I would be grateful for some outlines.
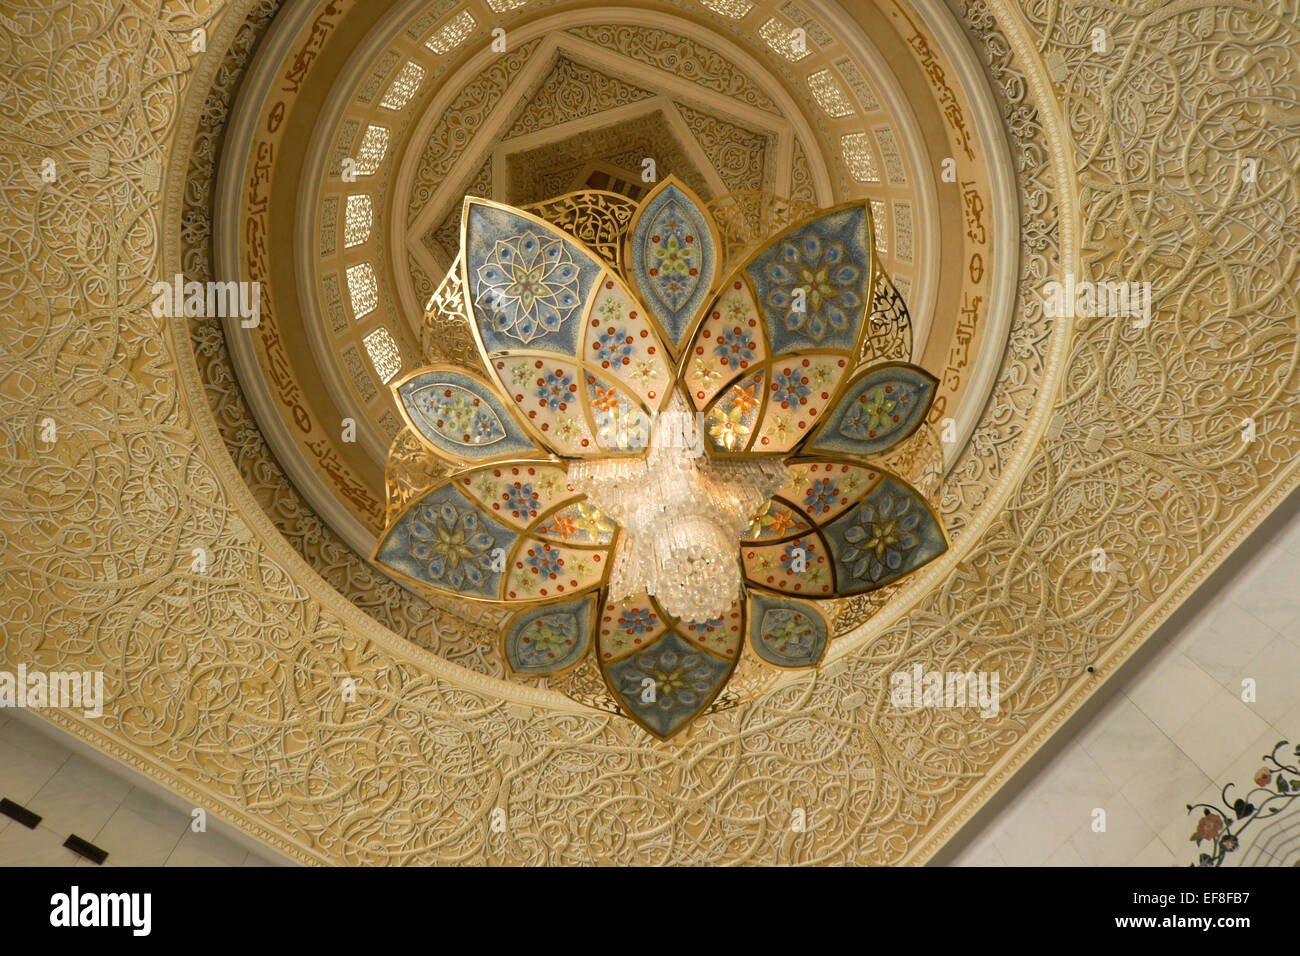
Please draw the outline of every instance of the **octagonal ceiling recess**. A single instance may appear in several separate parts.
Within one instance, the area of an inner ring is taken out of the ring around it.
[[[919,15],[900,4],[856,5],[852,15],[830,3],[666,0],[604,8],[505,0],[354,6],[309,64],[297,69],[289,57],[311,34],[311,4],[278,13],[245,79],[227,130],[214,216],[216,272],[264,281],[263,325],[251,332],[227,325],[227,340],[241,389],[282,467],[318,514],[360,555],[369,555],[385,514],[383,461],[402,426],[387,383],[423,364],[420,327],[430,295],[453,258],[462,200],[467,193],[524,205],[584,187],[643,194],[642,162],[651,157],[660,175],[675,174],[708,200],[727,192],[757,190],[823,206],[861,197],[871,198],[881,260],[911,308],[914,360],[942,379],[931,424],[954,419],[945,459],[954,462],[981,416],[1004,349],[1018,244],[1009,159],[989,93],[964,38],[941,13],[925,50],[905,41]],[[959,182],[940,188],[937,172],[951,158]],[[789,45],[793,26],[806,30],[806,53]],[[342,440],[343,419],[356,422],[356,442]],[[506,50],[492,49],[492,29],[505,30]],[[948,64],[950,80],[933,83],[937,63]]]

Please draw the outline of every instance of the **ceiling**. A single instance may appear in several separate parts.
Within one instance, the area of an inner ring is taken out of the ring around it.
[[[466,628],[493,627],[496,611],[424,605],[423,596],[386,590],[387,601],[373,600],[376,578],[367,561],[385,517],[384,463],[402,425],[388,384],[432,358],[421,332],[429,300],[455,254],[461,205],[467,193],[526,205],[594,184],[631,194],[645,191],[644,161],[655,163],[654,177],[675,174],[708,200],[729,192],[763,192],[821,206],[863,197],[871,199],[882,262],[911,309],[914,357],[942,379],[932,424],[953,420],[943,454],[954,465],[973,434],[1003,357],[1011,316],[1016,222],[1009,150],[987,89],[958,94],[945,82],[923,98],[902,92],[925,84],[926,56],[897,56],[906,22],[873,10],[858,11],[874,28],[855,43],[834,38],[841,12],[812,13],[791,2],[767,11],[744,4],[713,12],[694,3],[589,11],[578,5],[516,5],[502,11],[480,0],[466,4],[403,5],[371,25],[372,7],[351,9],[307,68],[293,40],[316,29],[311,16],[277,17],[230,107],[217,192],[211,195],[214,275],[251,265],[269,291],[258,333],[224,329],[229,361],[207,347],[212,331],[198,328],[200,363],[222,363],[210,376],[236,379],[259,430],[300,497],[292,508],[267,507],[291,541],[308,508],[340,541],[323,561],[313,545],[298,548],[335,585],[382,624],[443,656],[495,676],[503,672],[487,641],[466,641]],[[950,527],[973,508],[974,491],[949,494]],[[920,262],[940,257],[966,263],[960,270],[921,269]],[[802,53],[785,47],[795,23],[808,38]],[[860,623],[881,598],[846,616],[844,630]],[[955,182],[936,189],[934,170],[949,167]],[[277,68],[295,79],[289,92],[273,80]],[[355,441],[344,440],[343,421],[355,422]],[[496,50],[490,42],[489,27],[505,31]]]
[[[1285,30],[1267,11],[1168,9],[1150,16],[1042,3],[660,0],[608,7],[512,0],[294,4],[241,0],[136,23],[95,7],[75,24],[38,5],[9,15],[4,25],[7,258],[0,298],[11,318],[0,347],[5,453],[0,459],[0,608],[5,662],[103,668],[111,694],[100,722],[52,712],[49,719],[304,862],[924,862],[1029,757],[1297,481],[1296,164],[1300,131],[1289,108],[1253,106],[1297,86],[1296,44],[1249,40]],[[824,205],[862,196],[878,202],[888,265],[913,309],[916,360],[944,383],[934,425],[953,418],[940,495],[953,550],[881,605],[846,609],[836,655],[814,674],[739,689],[735,706],[701,720],[688,738],[664,746],[541,685],[504,681],[483,637],[497,625],[491,613],[433,605],[382,575],[364,558],[386,512],[383,461],[398,430],[386,381],[423,361],[422,317],[448,259],[447,222],[467,192],[524,203],[602,176],[633,190],[645,154],[709,196],[756,188]],[[999,668],[1006,690],[997,720],[886,708],[881,690],[896,667]],[[1151,327],[1043,315],[1042,284],[1062,274],[1151,281],[1157,294]],[[193,279],[257,279],[266,297],[259,327],[150,312],[151,283],[180,272]],[[826,808],[810,832],[792,840],[780,820],[799,807]],[[1124,56],[1098,60],[1083,39],[1103,27]],[[493,807],[509,811],[509,834],[487,829]],[[1259,158],[1257,182],[1241,181],[1240,155]],[[191,570],[194,547],[214,556],[210,569]],[[46,418],[58,424],[57,442],[37,442]],[[1104,576],[1090,570],[1096,547],[1110,556]]]

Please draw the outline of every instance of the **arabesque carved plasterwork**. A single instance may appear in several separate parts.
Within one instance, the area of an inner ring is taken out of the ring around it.
[[[4,242],[0,303],[9,317],[0,347],[0,662],[104,668],[109,701],[99,722],[50,711],[49,718],[302,862],[416,863],[918,862],[927,859],[1297,482],[1297,302],[1290,258],[1298,237],[1295,14],[1266,4],[1091,8],[1032,2],[1022,8],[970,0],[956,11],[978,41],[1004,101],[1026,219],[1020,313],[990,415],[945,497],[945,514],[962,509],[967,488],[991,505],[968,516],[950,562],[924,577],[816,676],[777,684],[699,723],[684,744],[654,745],[609,716],[555,703],[557,696],[488,680],[409,647],[325,588],[267,521],[228,455],[189,355],[188,321],[151,315],[150,283],[181,265],[180,220],[188,150],[212,76],[248,7],[172,14],[147,28],[80,20],[57,50],[32,41],[66,13],[37,7],[0,25],[0,56],[6,60]],[[1077,211],[1062,224],[1090,275],[1116,279],[1120,261],[1155,285],[1156,311],[1146,330],[1108,320],[1048,323],[1029,304],[1057,268],[1056,203]],[[1000,721],[890,710],[880,692],[885,673],[914,662],[945,668],[1000,667],[1005,678]],[[1242,191],[1240,153],[1260,155],[1259,197]],[[134,59],[111,57],[103,86],[79,66],[126,45]],[[1117,54],[1098,63],[1087,39],[1096,25],[1109,31]],[[813,808],[809,832],[792,839],[786,820],[796,808]],[[998,419],[1034,405],[1031,423],[999,436]],[[1098,580],[1087,567],[1092,547],[1109,552],[1111,573]],[[190,569],[192,546],[209,547],[215,559],[202,573]],[[208,54],[187,53],[193,27],[209,28]],[[344,705],[338,682],[357,679],[358,702]],[[46,155],[63,171],[54,184],[39,176]],[[492,808],[508,811],[507,832],[491,832]],[[1256,422],[1256,441],[1241,442],[1243,418]],[[1002,479],[991,494],[983,479],[996,464]],[[45,418],[56,424],[56,441],[41,441]],[[1040,374],[1052,392],[1032,395]],[[70,125],[64,104],[84,111]]]
[[[215,419],[247,486],[280,531],[334,588],[386,627],[441,656],[487,674],[503,674],[497,656],[486,651],[498,615],[474,608],[459,616],[430,606],[423,598],[387,578],[345,544],[311,508],[287,478],[263,438],[239,390],[219,318],[199,316],[192,320],[193,351]],[[220,139],[237,83],[253,47],[281,4],[275,0],[264,0],[253,8],[231,46],[208,96],[190,154],[185,225],[182,233],[184,274],[190,279],[205,281],[212,277],[210,211]]]

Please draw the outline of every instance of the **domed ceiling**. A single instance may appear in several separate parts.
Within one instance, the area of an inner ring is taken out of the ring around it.
[[[13,318],[0,372],[7,430],[0,498],[5,659],[103,666],[110,689],[102,722],[50,718],[303,862],[925,862],[1296,482],[1297,305],[1287,251],[1295,246],[1297,126],[1286,109],[1256,116],[1248,102],[1297,85],[1291,48],[1239,39],[1267,35],[1268,14],[1227,8],[1156,13],[932,0],[654,0],[612,5],[516,0],[280,3],[236,0],[139,24],[92,13],[58,49],[35,42],[63,15],[37,8],[4,21],[9,261],[3,300]],[[952,547],[907,581],[833,605],[835,640],[817,670],[781,675],[742,664],[722,698],[682,736],[663,743],[601,709],[595,693],[507,673],[497,648],[503,611],[439,597],[391,577],[369,559],[395,508],[443,475],[406,430],[390,385],[457,348],[439,319],[439,284],[456,257],[466,195],[544,212],[553,198],[577,191],[638,200],[671,175],[716,209],[745,198],[777,224],[793,210],[867,202],[880,263],[899,293],[900,355],[939,381],[928,421],[888,462],[934,502]],[[1151,281],[1156,296],[1150,325],[1045,314],[1043,286],[1064,276]],[[1000,713],[890,707],[889,675],[912,668],[1002,673]],[[259,321],[150,311],[153,282],[184,279],[260,282]],[[1125,53],[1098,61],[1086,40],[1099,28]],[[786,820],[799,808],[816,808],[814,825],[793,837]],[[1254,193],[1237,174],[1241,153],[1260,159]],[[37,443],[45,419],[58,423],[57,442]],[[42,179],[40,159],[52,157],[64,175]],[[487,824],[497,807],[510,818],[505,834]]]
[[[669,4],[588,12],[546,5],[443,4],[415,7],[354,31],[352,11],[334,35],[354,38],[306,65],[290,33],[317,30],[315,20],[279,17],[251,63],[228,122],[212,222],[216,270],[223,275],[248,263],[264,282],[263,323],[255,333],[226,324],[230,368],[271,451],[310,510],[350,549],[359,588],[309,548],[303,550],[334,584],[388,627],[448,658],[495,676],[503,672],[486,634],[499,625],[500,613],[393,591],[376,602],[374,571],[364,565],[394,501],[385,493],[384,462],[403,425],[388,385],[438,355],[440,330],[424,318],[436,286],[456,255],[463,198],[470,194],[526,207],[575,190],[596,188],[640,199],[661,176],[676,176],[706,201],[728,194],[763,194],[812,207],[869,199],[881,263],[909,306],[912,342],[907,354],[942,380],[931,418],[933,428],[905,452],[918,460],[955,463],[979,419],[1007,343],[1017,226],[1005,188],[1012,180],[1010,153],[986,88],[958,96],[937,69],[936,54],[885,57],[881,49],[904,49],[902,12],[862,11],[873,30],[840,30],[853,44],[834,39],[843,12],[814,15],[793,2],[770,9]],[[927,65],[942,84],[926,98],[904,96],[902,82],[921,87]],[[842,621],[845,632],[870,611],[860,600]],[[924,261],[960,261],[961,270],[922,269]],[[948,498],[951,511],[971,507],[970,494]],[[294,540],[297,509],[282,529]],[[805,35],[797,53],[790,44],[797,28]],[[275,76],[293,76],[289,92]],[[311,136],[286,135],[297,124]]]

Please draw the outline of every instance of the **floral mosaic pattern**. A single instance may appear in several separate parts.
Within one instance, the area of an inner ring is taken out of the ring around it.
[[[809,528],[808,523],[798,514],[797,509],[776,499],[772,499],[767,502],[753,520],[748,532],[747,539],[757,541],[783,538],[790,534],[801,533]]]
[[[901,497],[887,495],[874,502],[862,505],[856,515],[857,524],[845,530],[844,537],[851,545],[843,555],[844,560],[851,563],[853,578],[878,581],[902,567],[907,557],[917,546],[920,540],[918,534],[923,518],[915,503]]]
[[[518,659],[524,667],[534,668],[552,663],[559,656],[564,656],[578,641],[576,618],[572,615],[556,613],[535,619],[521,634],[519,642],[522,648],[518,654]]]
[[[824,616],[812,604],[804,604],[761,594],[752,599],[750,645],[762,660],[779,667],[803,667],[815,664],[820,660],[828,644],[828,627]]]
[[[831,333],[845,331],[863,304],[863,298],[854,290],[862,276],[862,270],[847,260],[847,254],[842,243],[825,239],[815,233],[807,233],[799,241],[782,241],[778,259],[766,265],[766,277],[771,284],[765,303],[784,316],[785,327],[819,343]]]
[[[392,571],[426,588],[455,596],[506,602],[538,601],[583,594],[602,586],[617,531],[610,521],[570,490],[563,466],[553,462],[537,461],[474,467],[447,476],[416,496],[385,532],[376,547],[375,559]]]
[[[537,454],[538,449],[514,420],[501,400],[486,383],[459,370],[445,369],[425,369],[397,383],[395,393],[403,416],[423,441],[439,454],[461,461],[471,462],[515,456],[527,457]]]
[[[432,588],[539,606],[512,618],[502,648],[513,674],[555,674],[574,665],[575,648],[591,646],[611,704],[654,736],[670,737],[712,704],[741,655],[746,635],[757,660],[782,668],[815,667],[828,645],[829,623],[808,599],[826,599],[876,588],[932,559],[948,546],[933,514],[901,479],[874,469],[849,458],[791,459],[789,486],[757,509],[735,554],[743,582],[729,611],[713,620],[683,621],[667,615],[651,594],[609,596],[613,548],[620,536],[617,524],[568,487],[570,460],[646,455],[654,415],[668,407],[679,377],[702,423],[706,455],[737,458],[760,454],[784,460],[821,429],[829,409],[840,414],[839,439],[885,447],[927,411],[933,393],[924,374],[903,363],[875,364],[849,379],[863,344],[872,262],[866,203],[806,216],[741,261],[710,302],[719,235],[710,217],[678,182],[669,178],[636,207],[626,230],[627,256],[603,259],[569,232],[485,200],[466,199],[462,263],[482,359],[510,403],[497,431],[473,389],[428,391],[421,407],[433,431],[473,443],[476,429],[499,442],[518,428],[549,454],[458,473],[412,502],[412,514],[440,513],[451,485],[472,510],[448,515],[447,528],[421,520],[389,529],[376,555],[382,563],[405,532],[421,562],[407,575]],[[500,522],[505,539],[498,545],[478,533],[488,522]],[[874,419],[847,408],[846,389]]]
[[[538,527],[538,533],[567,542],[602,544],[612,543],[615,532],[615,524],[596,508],[584,502],[580,502],[551,515],[548,520]]]
[[[770,338],[778,345],[774,351],[790,351],[793,344],[846,348],[859,337],[859,326],[870,297],[870,248],[863,234],[867,220],[863,207],[851,207],[795,228],[754,259],[745,271],[756,291]]]
[[[422,410],[435,429],[450,440],[465,444],[490,444],[505,438],[505,430],[498,415],[479,398],[463,388],[450,383],[435,383],[415,400],[422,405]]]
[[[674,632],[669,632],[652,647],[624,658],[607,668],[607,681],[622,706],[637,722],[656,736],[667,737],[684,726],[716,697],[734,664],[692,647]]]
[[[881,363],[852,376],[841,397],[808,439],[808,450],[826,454],[882,455],[908,438],[923,422],[925,413],[933,399],[938,381],[922,369],[903,363]]]
[[[1300,799],[1300,744],[1292,746],[1290,741],[1282,740],[1275,745],[1272,752],[1263,756],[1261,765],[1252,776],[1253,787],[1239,787],[1235,782],[1223,786],[1220,804],[1189,804],[1186,811],[1195,818],[1195,826],[1190,838],[1199,850],[1194,867],[1218,867],[1226,864],[1266,866],[1286,865],[1300,866],[1300,855],[1287,847],[1295,841],[1283,832],[1279,841],[1270,840],[1273,818],[1294,813]]]
[[[717,268],[717,248],[708,217],[694,196],[683,185],[668,179],[652,191],[634,217],[629,233],[630,273],[634,286],[648,305],[668,348],[679,349],[695,317],[705,304],[705,298]]]
[[[621,691],[623,695],[640,695],[646,687],[654,694],[653,699],[643,701],[665,712],[678,707],[696,707],[712,689],[713,669],[709,667],[703,655],[695,653],[681,653],[669,648],[659,652],[644,652],[633,659],[631,666],[621,673]]]
[[[476,588],[481,586],[491,572],[492,549],[496,544],[495,538],[483,529],[476,511],[459,509],[445,501],[439,505],[425,504],[417,509],[410,523],[410,554],[420,565],[427,580],[433,583],[444,583],[452,589],[460,590],[467,585]]]
[[[825,536],[836,559],[837,588],[842,593],[852,593],[875,588],[894,580],[927,562],[947,548],[946,539],[932,511],[920,495],[891,476],[886,476],[857,507],[845,513],[825,529]]]
[[[507,623],[503,640],[503,653],[512,672],[521,675],[551,675],[564,671],[578,663],[588,651],[595,598],[589,596],[573,601],[550,605],[519,613]]]
[[[482,265],[477,269],[476,303],[487,312],[492,329],[527,345],[546,333],[558,331],[563,323],[571,317],[579,304],[579,271],[563,240],[529,231],[512,240],[498,240]]]

